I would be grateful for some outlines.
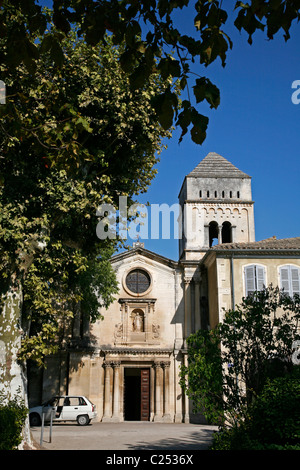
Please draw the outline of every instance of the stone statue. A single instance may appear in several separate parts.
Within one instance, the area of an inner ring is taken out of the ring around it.
[[[138,313],[136,313],[136,314],[133,321],[133,327],[134,331],[138,332],[142,332],[143,330],[143,316]]]

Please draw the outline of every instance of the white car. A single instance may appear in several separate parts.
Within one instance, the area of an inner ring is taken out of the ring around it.
[[[95,405],[88,399],[84,396],[56,396],[40,406],[33,407],[29,409],[30,426],[41,426],[43,413],[44,413],[44,422],[49,422],[51,419],[51,412],[53,421],[76,421],[80,425],[86,425],[90,423],[91,419],[96,418],[97,414]]]

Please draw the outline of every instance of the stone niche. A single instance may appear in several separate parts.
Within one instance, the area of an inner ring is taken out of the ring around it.
[[[119,298],[121,317],[121,322],[115,325],[114,338],[115,345],[123,345],[142,344],[146,345],[155,344],[160,344],[160,325],[155,322],[154,316],[156,299],[125,299]]]

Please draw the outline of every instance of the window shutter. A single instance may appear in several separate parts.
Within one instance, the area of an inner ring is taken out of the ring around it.
[[[300,282],[299,269],[297,268],[291,267],[291,279],[292,291],[292,295],[296,294],[300,294]]]
[[[255,266],[253,265],[251,266],[249,266],[245,267],[245,286],[246,296],[253,293],[256,289],[255,288]]]
[[[289,269],[287,265],[286,267],[282,267],[280,270],[280,286],[284,291],[286,293],[289,295],[291,295],[290,289],[289,276]]]
[[[260,266],[256,266],[256,289],[257,291],[261,291],[264,287],[265,285],[265,270],[264,268]]]

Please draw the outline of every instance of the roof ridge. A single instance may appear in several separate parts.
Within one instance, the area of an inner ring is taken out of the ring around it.
[[[276,249],[280,250],[300,249],[300,237],[296,237],[277,239],[275,236],[268,238],[262,240],[250,242],[234,242],[216,245],[210,249],[216,251],[223,250],[256,249]]]

